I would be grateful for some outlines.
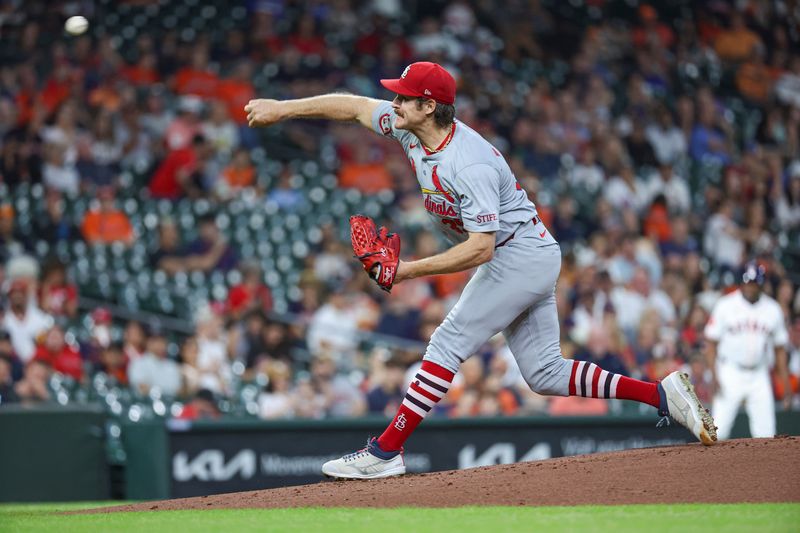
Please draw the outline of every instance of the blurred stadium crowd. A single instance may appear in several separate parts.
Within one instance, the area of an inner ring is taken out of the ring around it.
[[[500,11],[484,0],[404,2],[396,0],[309,2],[275,0],[38,2],[5,0],[0,12],[0,402],[100,402],[116,415],[129,416],[308,418],[394,413],[429,336],[456,300],[469,272],[403,282],[388,297],[374,287],[351,256],[346,228],[348,216],[359,211],[379,219],[403,235],[403,256],[424,257],[444,249],[428,222],[413,173],[399,147],[353,125],[291,122],[262,131],[247,129],[243,107],[252,97],[294,98],[341,90],[389,99],[376,80],[396,76],[413,60],[439,61],[458,77],[457,115],[502,151],[566,254],[557,292],[564,356],[593,361],[610,371],[654,381],[679,368],[688,369],[704,402],[709,400],[702,330],[718,296],[735,287],[744,260],[757,257],[768,270],[767,292],[781,304],[791,335],[791,372],[800,375],[800,5],[791,1],[630,2],[611,0],[508,0]],[[581,398],[542,398],[528,391],[501,336],[465,363],[453,389],[437,409],[445,416],[614,413],[639,406]],[[64,35],[63,20],[81,13],[92,22],[87,35]]]

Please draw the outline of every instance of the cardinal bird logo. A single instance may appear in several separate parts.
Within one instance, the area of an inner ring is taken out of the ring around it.
[[[438,164],[432,168],[432,178],[433,184],[436,189],[436,191],[443,195],[448,202],[455,203],[454,197],[452,196],[451,192],[446,190],[442,187],[440,179],[437,172],[438,168]]]

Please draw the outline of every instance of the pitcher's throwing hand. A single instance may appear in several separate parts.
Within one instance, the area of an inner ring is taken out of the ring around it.
[[[277,123],[283,119],[279,111],[281,106],[281,102],[273,99],[255,99],[249,101],[244,108],[247,113],[248,126],[253,127],[265,127]]]

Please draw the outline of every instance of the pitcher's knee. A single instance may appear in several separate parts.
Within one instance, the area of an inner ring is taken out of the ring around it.
[[[540,395],[551,395],[564,396],[568,395],[568,389],[565,387],[560,387],[553,383],[541,378],[537,375],[537,378],[527,382],[530,389],[534,392]]]
[[[461,364],[474,350],[471,345],[465,345],[460,337],[452,327],[452,323],[446,319],[434,332],[423,356],[423,360],[428,360],[453,372],[457,373]]]
[[[529,376],[525,376],[527,384],[533,392],[542,395],[569,396],[569,380],[571,373],[571,361],[563,359],[560,356],[549,364],[539,369]]]

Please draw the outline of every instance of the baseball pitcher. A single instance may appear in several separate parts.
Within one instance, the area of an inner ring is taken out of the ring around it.
[[[539,394],[628,399],[650,404],[664,417],[672,417],[708,446],[716,440],[714,421],[698,400],[686,375],[675,372],[659,383],[647,383],[608,372],[591,363],[563,359],[560,352],[555,287],[561,268],[561,248],[546,228],[500,152],[467,125],[455,119],[456,82],[441,65],[419,61],[408,66],[398,79],[381,80],[382,85],[396,95],[391,102],[340,93],[289,101],[252,100],[245,108],[250,126],[267,126],[286,119],[317,118],[356,122],[401,145],[418,180],[425,207],[433,221],[454,246],[441,254],[409,262],[400,261],[400,238],[361,216],[351,218],[351,235],[354,251],[371,277],[385,290],[408,279],[478,268],[455,305],[432,336],[420,368],[393,420],[379,437],[370,439],[365,448],[323,465],[323,473],[329,477],[369,479],[404,474],[403,445],[420,422],[447,393],[459,365],[495,333],[503,332],[528,385]]]
[[[765,279],[765,269],[755,262],[749,262],[744,269],[740,289],[719,299],[715,305],[704,332],[708,342],[708,365],[712,372],[716,391],[712,406],[712,413],[718,425],[718,437],[727,440],[740,406],[744,402],[752,437],[773,437],[776,432],[775,408],[769,370],[771,353],[774,349],[776,372],[785,385],[784,406],[788,408],[791,395],[786,348],[788,337],[783,311],[777,302],[760,291]]]

